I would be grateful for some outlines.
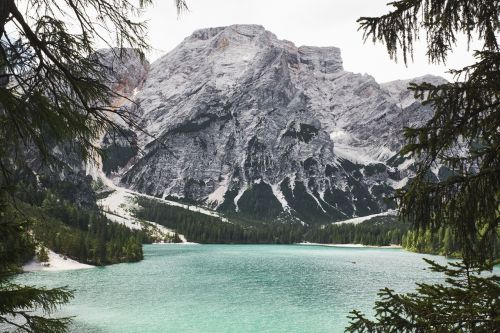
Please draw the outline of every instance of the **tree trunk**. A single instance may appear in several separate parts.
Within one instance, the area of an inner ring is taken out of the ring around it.
[[[14,4],[13,0],[0,0],[0,40],[2,39],[5,32],[5,25],[9,16],[11,9]],[[7,62],[5,50],[1,42],[0,44],[0,87],[6,87],[9,81],[9,77],[6,73],[6,66]]]

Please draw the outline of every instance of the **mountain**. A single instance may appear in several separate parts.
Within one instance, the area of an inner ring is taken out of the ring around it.
[[[229,216],[261,221],[299,221],[304,224],[326,223],[379,213],[395,207],[390,198],[396,188],[403,186],[412,174],[412,161],[396,155],[403,144],[402,127],[423,124],[432,114],[432,109],[419,103],[406,88],[409,82],[441,83],[444,79],[432,76],[380,84],[371,76],[352,73],[344,70],[340,51],[337,47],[297,47],[291,42],[279,39],[272,33],[257,25],[234,25],[232,26],[197,30],[172,51],[151,64],[138,62],[132,53],[130,60],[114,66],[117,78],[126,79],[125,91],[133,102],[124,101],[119,105],[137,116],[144,131],[106,134],[102,144],[113,159],[106,172],[122,185],[139,192],[158,197],[195,203],[215,209]]]

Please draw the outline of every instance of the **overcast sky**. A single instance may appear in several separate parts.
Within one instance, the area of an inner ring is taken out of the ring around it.
[[[174,0],[156,0],[153,7],[149,8],[144,16],[149,22],[149,30],[150,42],[155,50],[150,56],[150,60],[154,60],[172,49],[196,29],[237,24],[260,24],[280,38],[294,42],[298,46],[304,45],[317,46],[335,46],[341,49],[345,70],[360,73],[367,73],[375,77],[377,81],[382,82],[398,79],[410,78],[427,74],[441,75],[449,79],[452,78],[444,72],[449,68],[459,68],[474,61],[471,54],[466,49],[466,43],[461,43],[457,49],[449,58],[446,66],[428,65],[423,46],[416,49],[415,62],[406,66],[402,63],[395,63],[389,59],[385,47],[380,44],[374,45],[371,41],[364,44],[356,20],[361,16],[377,16],[388,12],[386,4],[390,0],[187,0],[190,11],[177,18]]]

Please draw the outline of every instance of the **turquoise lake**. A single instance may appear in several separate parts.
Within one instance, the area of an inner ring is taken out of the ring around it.
[[[355,248],[339,248],[319,246],[284,245],[165,245],[144,245],[145,260],[138,263],[122,264],[100,268],[60,272],[38,272],[22,274],[16,282],[52,287],[65,285],[75,290],[75,297],[69,305],[64,307],[58,314],[75,316],[72,332],[104,332],[108,333],[157,332],[343,332],[349,311],[356,308],[370,314],[378,290],[386,286],[401,292],[414,290],[415,282],[434,282],[442,279],[441,275],[428,271],[422,257],[431,258],[440,262],[446,261],[440,257],[410,253],[397,249]]]

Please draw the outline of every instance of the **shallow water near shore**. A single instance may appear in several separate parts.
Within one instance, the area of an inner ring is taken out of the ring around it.
[[[400,292],[413,290],[415,282],[435,282],[441,280],[441,276],[426,269],[425,257],[444,263],[445,258],[406,252],[399,249],[344,248],[292,245],[165,245],[144,245],[145,260],[138,263],[122,264],[100,268],[59,272],[35,272],[21,275],[16,282],[50,287],[65,286],[75,290],[75,298],[57,314],[75,316],[72,332],[103,332],[107,333],[158,332],[342,332],[348,323],[347,314],[354,308],[370,314],[378,289],[388,286]]]

